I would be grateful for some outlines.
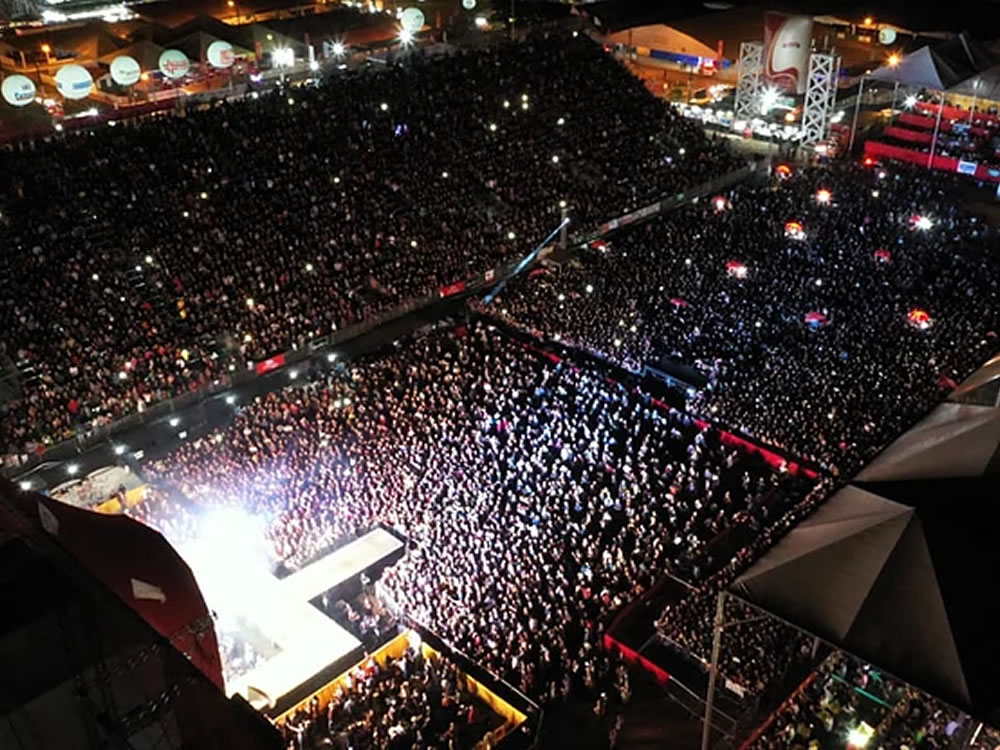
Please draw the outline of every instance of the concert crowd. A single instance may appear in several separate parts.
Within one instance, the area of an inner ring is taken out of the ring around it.
[[[741,162],[644,90],[642,84],[588,38],[565,34],[423,60],[377,73],[349,71],[332,75],[316,88],[290,88],[187,111],[184,117],[157,117],[0,150],[4,189],[0,197],[0,276],[6,280],[0,292],[0,364],[20,370],[23,397],[0,408],[0,453],[9,460],[174,396],[221,381],[232,371],[369,318],[399,303],[524,256],[560,222],[562,200],[580,230],[737,167]]]
[[[605,373],[534,351],[482,323],[434,333],[313,384],[270,394],[244,407],[228,429],[188,445],[172,456],[148,466],[149,477],[177,499],[144,510],[146,521],[170,534],[196,528],[199,514],[217,507],[237,507],[264,520],[273,558],[292,570],[325,548],[382,521],[409,537],[408,555],[384,574],[377,586],[390,607],[425,624],[476,661],[537,701],[583,700],[600,716],[629,694],[627,673],[599,642],[610,617],[670,569],[705,575],[729,561],[702,559],[709,543],[736,523],[776,529],[815,481],[772,468],[758,455],[722,444],[717,433],[607,378]]]
[[[463,679],[455,666],[446,660],[435,657],[426,658],[416,649],[410,648],[398,659],[388,659],[382,664],[372,657],[351,672],[345,684],[340,686],[324,710],[317,699],[278,725],[291,750],[307,750],[317,747],[363,750],[431,750],[435,748],[471,748],[500,722],[499,718],[463,687]]]
[[[835,652],[784,702],[774,717],[757,731],[747,746],[755,750],[784,750],[799,747],[847,748],[852,746],[852,733],[861,732],[854,745],[864,736],[866,746],[884,750],[907,748],[911,750],[942,750],[959,746],[982,750],[994,750],[1000,739],[995,731],[976,722],[893,678],[840,652]]]
[[[996,351],[1000,286],[996,257],[1000,239],[996,231],[965,212],[945,177],[897,165],[847,165],[805,171],[758,187],[746,185],[622,233],[583,252],[576,261],[536,273],[495,302],[490,311],[529,329],[585,347],[635,369],[664,358],[696,367],[711,380],[709,387],[690,398],[689,408],[764,441],[848,473],[896,437]]]

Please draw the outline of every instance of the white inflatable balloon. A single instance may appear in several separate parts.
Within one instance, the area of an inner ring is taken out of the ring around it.
[[[88,97],[93,86],[93,80],[89,71],[81,65],[69,64],[59,69],[55,76],[56,87],[64,98],[72,100],[80,100]]]
[[[174,79],[179,79],[184,77],[190,70],[190,61],[182,51],[174,49],[167,49],[160,55],[158,63],[159,69],[167,78]]]
[[[0,93],[5,101],[9,104],[16,107],[22,107],[31,103],[34,99],[36,91],[36,87],[33,81],[29,78],[22,75],[16,74],[8,76],[4,79],[0,88]]]
[[[476,0],[462,0],[462,7],[467,10],[474,10],[477,4]]]
[[[404,10],[400,16],[400,22],[403,29],[412,32],[417,32],[422,28],[425,22],[424,13],[418,8],[412,7]]]
[[[223,69],[231,67],[234,62],[234,56],[233,49],[230,43],[222,40],[217,40],[208,46],[206,53],[208,61],[213,67]]]
[[[140,80],[141,74],[141,67],[137,60],[127,55],[122,55],[113,59],[110,65],[110,74],[113,81],[120,86],[131,86]]]

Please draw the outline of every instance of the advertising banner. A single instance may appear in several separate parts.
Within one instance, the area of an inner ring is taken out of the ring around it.
[[[764,32],[765,64],[765,79],[768,84],[791,94],[802,94],[806,90],[813,21],[811,16],[791,15],[768,11],[765,15]]]
[[[281,367],[285,364],[285,354],[280,354],[256,363],[255,370],[258,375],[262,375],[268,373]]]
[[[439,290],[439,295],[443,298],[458,294],[465,290],[465,281],[459,281],[448,285],[441,286]]]

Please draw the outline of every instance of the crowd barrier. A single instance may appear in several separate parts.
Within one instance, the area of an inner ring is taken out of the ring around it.
[[[199,389],[154,403],[141,412],[135,412],[108,424],[84,426],[77,429],[74,436],[31,455],[14,457],[3,464],[2,473],[12,478],[49,462],[61,462],[80,454],[120,433],[160,420],[173,413],[183,411],[235,387],[243,386],[276,370],[306,361],[331,349],[445,299],[471,294],[487,289],[512,277],[523,262],[519,257],[493,269],[440,286],[433,294],[408,300],[389,310],[338,330],[330,334],[307,341],[292,349],[233,372],[221,373],[218,379]],[[571,245],[578,246],[595,240],[617,230],[649,219],[697,199],[726,189],[762,171],[761,162],[755,162],[697,186],[675,194],[663,197],[647,206],[600,225],[595,231],[578,233],[570,238]],[[258,373],[258,365],[269,362],[274,366],[264,366]]]
[[[893,126],[889,126],[883,131],[884,135],[905,141],[929,145],[931,145],[933,138],[932,134],[925,130],[914,130]]]
[[[469,660],[421,625],[413,622],[410,628],[401,633],[374,652],[345,670],[320,688],[271,718],[274,725],[281,726],[299,711],[309,711],[311,702],[317,700],[319,713],[324,713],[336,694],[344,688],[354,672],[372,660],[384,667],[387,661],[400,659],[411,646],[418,642],[421,653],[425,658],[438,657],[455,664],[458,668],[463,687],[485,703],[493,713],[503,719],[503,725],[485,735],[475,747],[496,747],[529,720],[529,711],[533,716],[539,714],[538,706],[518,693],[513,702],[501,696],[496,689],[503,690],[504,683],[497,684],[496,680],[472,663],[473,668],[484,673],[487,677],[477,677],[468,669]]]
[[[951,106],[945,105],[941,112],[943,120],[944,119],[969,121],[970,111]],[[995,126],[1000,126],[1000,115],[978,112],[973,115],[973,123],[978,122],[989,123]],[[940,103],[928,102],[917,102],[915,106],[918,110],[925,112],[936,118],[939,109],[942,105]]]
[[[538,705],[519,690],[481,666],[470,657],[450,644],[421,623],[407,616],[407,625],[421,637],[423,643],[431,647],[457,666],[467,679],[467,686],[474,686],[477,694],[496,712],[507,720],[503,727],[493,733],[491,739],[495,746],[503,741],[506,748],[520,745],[533,746],[537,741],[544,713]]]
[[[963,174],[978,180],[990,182],[1000,182],[1000,169],[954,158],[926,153],[888,144],[879,141],[867,140],[864,145],[865,157],[888,158],[915,164],[941,171]]]
[[[925,116],[920,114],[902,112],[897,119],[899,123],[932,132],[936,127],[941,132],[967,133],[982,137],[989,137],[994,133],[985,128],[961,122],[954,122],[942,119],[939,124],[935,118]]]

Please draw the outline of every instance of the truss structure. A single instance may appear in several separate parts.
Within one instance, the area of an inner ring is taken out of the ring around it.
[[[760,100],[762,85],[763,43],[758,41],[741,43],[738,64],[738,79],[735,102],[734,120],[748,120],[760,116]]]
[[[805,145],[814,145],[828,138],[830,121],[835,107],[837,91],[837,76],[841,59],[833,54],[813,53],[810,56],[801,130],[802,134],[801,143]]]

